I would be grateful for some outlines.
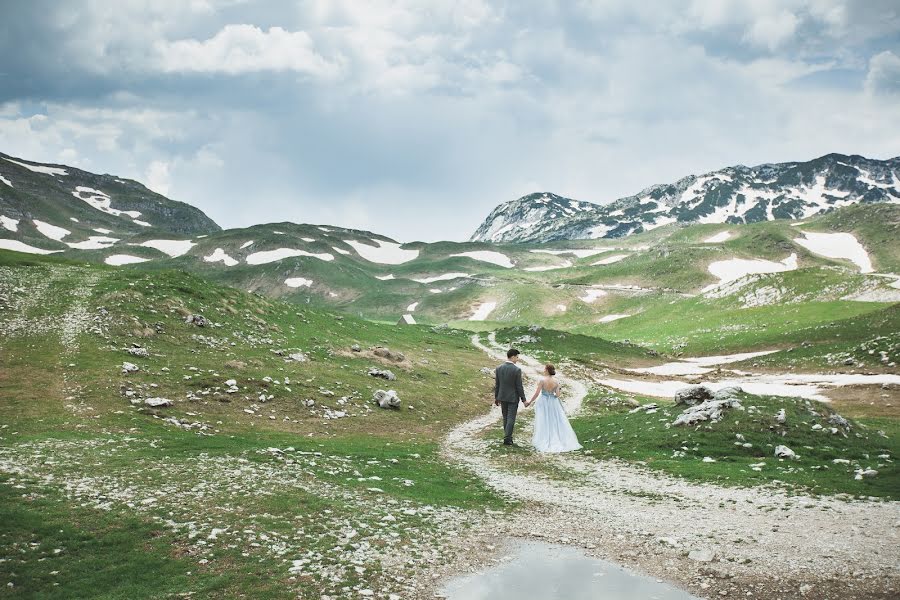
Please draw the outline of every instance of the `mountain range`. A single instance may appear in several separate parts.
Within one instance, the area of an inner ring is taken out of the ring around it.
[[[875,160],[856,155],[829,154],[810,161],[728,167],[701,175],[690,175],[670,184],[653,185],[634,195],[603,205],[569,199],[550,193],[536,193],[502,204],[494,209],[472,236],[471,241],[508,242],[545,242],[557,240],[618,238],[675,223],[749,223],[778,219],[804,219],[841,207],[861,203],[900,202],[900,157],[884,160]]]

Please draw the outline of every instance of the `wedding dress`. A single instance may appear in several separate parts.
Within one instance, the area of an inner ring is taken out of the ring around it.
[[[581,448],[576,435],[569,422],[561,402],[557,395],[559,390],[558,386],[550,392],[545,389],[545,379],[541,378],[541,393],[535,404],[534,431],[532,441],[533,446],[540,452],[554,453],[574,451]]]

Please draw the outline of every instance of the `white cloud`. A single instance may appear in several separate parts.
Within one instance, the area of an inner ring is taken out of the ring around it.
[[[167,72],[199,72],[237,74],[259,71],[292,71],[316,77],[333,78],[341,73],[340,63],[327,60],[316,52],[312,38],[304,31],[288,31],[280,27],[272,27],[265,31],[253,25],[235,24],[227,25],[212,37],[203,41],[188,39],[173,41],[157,42],[155,49],[158,55],[158,67]]]
[[[165,196],[169,195],[170,183],[169,162],[158,160],[154,160],[148,165],[143,182],[149,189]]]
[[[865,89],[871,94],[883,93],[892,94],[900,93],[900,57],[890,51],[884,51],[872,57],[869,62],[869,67],[865,82]]]
[[[800,21],[796,15],[786,10],[782,10],[777,13],[764,15],[754,21],[745,34],[745,39],[756,45],[766,47],[770,50],[775,50],[794,35],[797,26]]]

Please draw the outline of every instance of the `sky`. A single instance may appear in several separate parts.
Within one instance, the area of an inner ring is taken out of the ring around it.
[[[337,225],[374,231],[402,241],[465,240],[496,205],[539,190],[602,204],[652,185],[737,164],[808,160],[833,151],[885,159],[900,155],[900,2],[893,0],[602,0],[592,1],[226,0],[0,0],[0,152],[133,178],[174,199],[198,206],[225,228],[283,221]]]

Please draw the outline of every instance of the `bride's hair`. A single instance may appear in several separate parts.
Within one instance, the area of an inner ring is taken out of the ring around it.
[[[550,376],[555,376],[556,374],[556,370],[554,365],[549,363],[545,365],[546,372],[547,371]]]

